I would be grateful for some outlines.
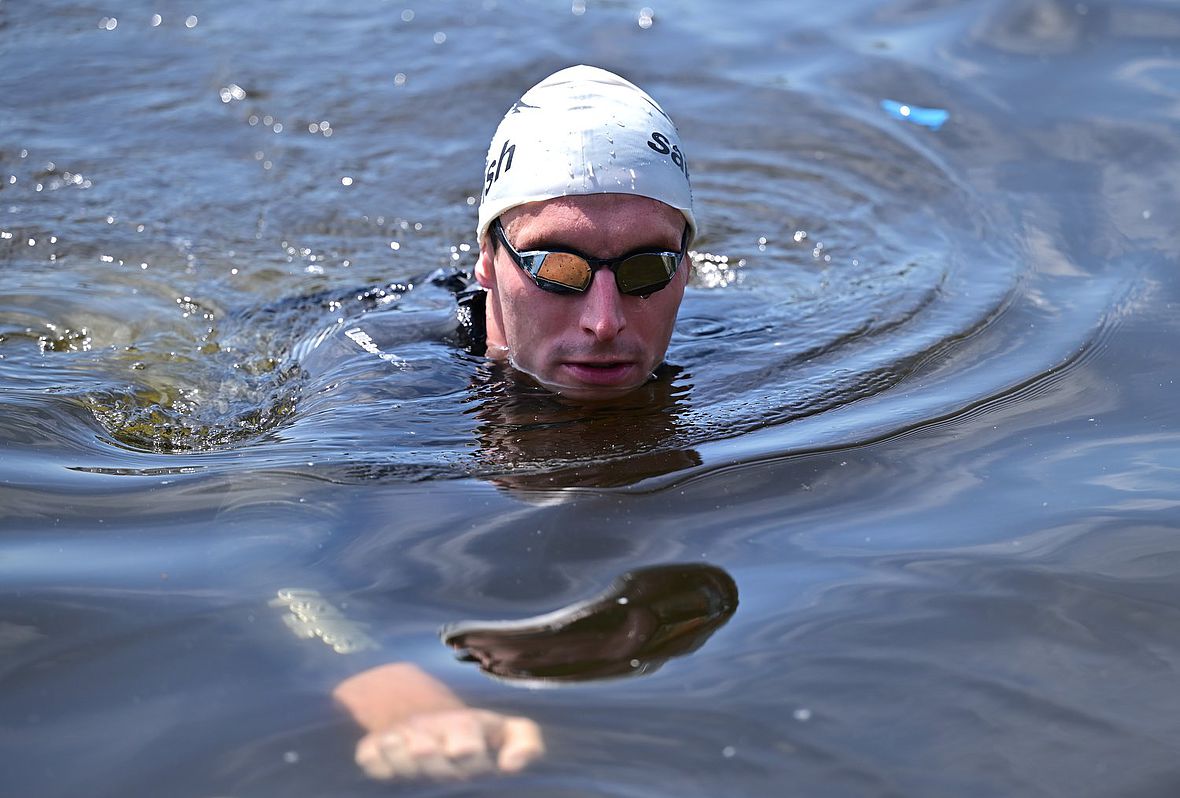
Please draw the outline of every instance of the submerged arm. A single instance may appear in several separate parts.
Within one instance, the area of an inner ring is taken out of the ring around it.
[[[388,780],[417,778],[460,779],[487,772],[517,772],[545,752],[540,729],[533,721],[466,706],[446,685],[410,663],[391,663],[367,670],[342,681],[333,691],[333,695],[366,733],[356,747],[356,763],[372,778]]]

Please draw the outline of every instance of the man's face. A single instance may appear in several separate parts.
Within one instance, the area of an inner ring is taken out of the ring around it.
[[[488,356],[507,356],[515,367],[529,374],[549,390],[577,399],[594,400],[620,396],[644,384],[664,358],[688,277],[688,265],[682,262],[669,285],[645,298],[620,294],[610,268],[597,269],[589,288],[582,294],[557,294],[543,290],[513,262],[502,246],[495,247],[485,238],[476,272],[479,283],[489,291],[487,310]],[[620,193],[557,198],[523,205],[506,212],[500,219],[508,240],[516,250],[571,250],[596,258],[612,258],[638,251],[678,251],[685,224],[684,215],[662,202]]]

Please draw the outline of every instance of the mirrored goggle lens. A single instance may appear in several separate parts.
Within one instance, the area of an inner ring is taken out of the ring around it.
[[[647,294],[663,288],[670,280],[676,269],[676,257],[654,254],[640,254],[629,257],[615,268],[616,281],[621,294]],[[589,285],[594,271],[587,261],[579,256],[569,253],[548,253],[535,273],[538,278],[576,291],[584,291]]]
[[[576,255],[568,253],[548,253],[535,274],[538,278],[579,291],[585,290],[588,286],[592,277],[592,270],[587,261]]]
[[[648,294],[660,289],[667,285],[676,270],[676,260],[674,256],[665,256],[654,254],[639,254],[628,258],[617,268],[616,278],[620,292],[627,294]]]

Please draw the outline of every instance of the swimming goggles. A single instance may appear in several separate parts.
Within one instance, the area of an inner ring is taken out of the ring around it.
[[[687,253],[689,229],[686,224],[682,237],[679,252],[658,251],[633,253],[612,259],[589,258],[575,252],[538,250],[518,252],[507,240],[498,218],[492,225],[494,233],[506,249],[510,257],[540,288],[555,293],[580,293],[586,291],[592,280],[594,271],[608,267],[614,274],[618,290],[625,295],[646,296],[662,289],[670,283],[680,262]]]

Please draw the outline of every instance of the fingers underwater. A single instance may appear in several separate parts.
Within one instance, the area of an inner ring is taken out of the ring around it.
[[[500,771],[514,773],[522,770],[530,763],[543,755],[545,749],[540,727],[530,719],[522,717],[502,717],[502,740],[497,761]]]
[[[504,716],[491,711],[466,709],[440,712],[414,716],[390,729],[365,736],[357,745],[355,760],[369,778],[383,781],[427,778],[438,781],[452,781],[495,772],[516,773],[545,753],[540,727],[528,718]]]

